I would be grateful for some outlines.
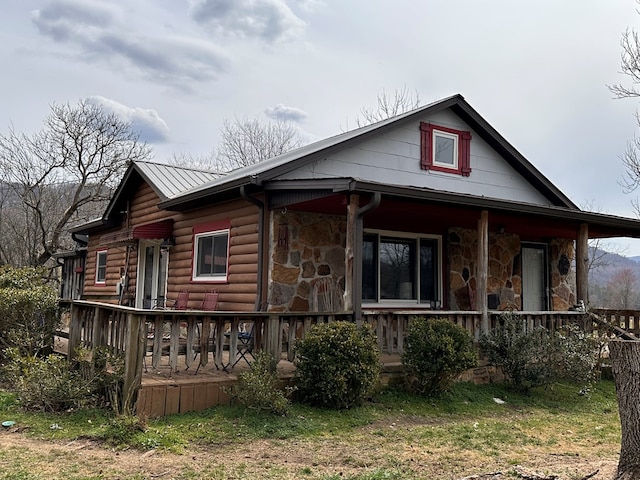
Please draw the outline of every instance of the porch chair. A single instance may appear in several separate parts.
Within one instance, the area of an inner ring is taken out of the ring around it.
[[[184,290],[179,292],[178,296],[175,301],[170,307],[171,309],[178,310],[186,310],[187,308],[189,296],[189,291],[184,291]]]
[[[254,360],[253,352],[254,348],[254,334],[255,322],[251,322],[251,326],[250,330],[242,329],[244,330],[238,332],[238,339],[236,359],[232,365],[234,368],[242,359],[251,367],[251,361]],[[245,328],[246,324],[244,324]]]
[[[218,295],[218,291],[209,291],[211,292],[206,292],[203,300],[200,306],[200,310],[210,311],[214,311],[217,307]]]

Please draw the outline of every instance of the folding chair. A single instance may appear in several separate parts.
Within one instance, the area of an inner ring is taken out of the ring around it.
[[[218,291],[209,291],[211,292],[206,292],[204,298],[200,307],[200,310],[210,311],[214,311],[217,307],[218,295]]]
[[[255,342],[254,341],[254,329],[255,323],[252,322],[251,329],[248,331],[244,330],[238,332],[238,336],[237,353],[235,361],[231,367],[235,367],[242,359],[251,367],[251,361],[254,360],[253,351]]]
[[[189,292],[187,291],[180,291],[176,300],[170,307],[171,309],[178,310],[186,310],[187,308],[189,296]]]

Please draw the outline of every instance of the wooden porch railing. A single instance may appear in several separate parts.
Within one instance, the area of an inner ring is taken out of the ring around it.
[[[626,339],[633,340],[640,339],[640,311],[624,309],[620,310],[606,309],[594,309],[590,311],[600,319],[600,321],[610,327],[615,335]]]
[[[86,301],[73,301],[68,304],[71,312],[69,332],[68,354],[71,359],[77,346],[91,349],[101,347],[123,355],[125,360],[124,386],[125,402],[134,398],[140,386],[143,371],[150,366],[157,369],[162,357],[166,357],[173,372],[181,365],[196,372],[209,363],[210,353],[216,366],[220,368],[230,368],[238,348],[238,334],[245,325],[251,325],[255,349],[268,351],[278,359],[294,360],[294,345],[296,340],[303,337],[312,325],[337,320],[353,320],[352,312],[334,313],[299,313],[233,312],[184,310],[145,310]],[[362,322],[371,325],[377,336],[381,354],[402,355],[404,348],[404,336],[412,317],[420,316],[435,318],[446,318],[466,329],[474,339],[479,339],[481,313],[476,311],[411,311],[363,310]],[[578,312],[514,312],[531,328],[539,325],[553,330],[565,324],[583,321],[586,315]],[[633,332],[640,332],[636,319],[638,311],[615,317]],[[490,312],[490,326],[494,328],[501,312]],[[223,364],[223,352],[229,350],[229,358]]]

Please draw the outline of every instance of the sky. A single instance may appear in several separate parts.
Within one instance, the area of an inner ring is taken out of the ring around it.
[[[636,116],[639,99],[614,99],[607,85],[632,85],[620,71],[621,39],[626,28],[640,30],[639,5],[633,0],[540,0],[533,2],[510,0],[3,0],[0,18],[0,133],[7,134],[10,128],[30,135],[40,130],[52,104],[75,104],[82,99],[98,103],[130,122],[153,148],[155,161],[166,161],[175,155],[206,156],[217,146],[225,119],[289,120],[309,143],[355,127],[362,108],[375,110],[378,95],[408,89],[425,104],[459,93],[524,156],[575,203],[586,210],[636,218],[632,203],[640,192],[626,193],[622,185],[626,173],[621,159],[629,141],[639,134]],[[640,255],[640,241],[626,239],[610,243],[611,248],[628,256]]]

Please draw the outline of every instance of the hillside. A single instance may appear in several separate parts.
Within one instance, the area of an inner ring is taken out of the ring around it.
[[[589,299],[591,307],[613,308],[640,308],[640,256],[629,257],[595,248],[590,248],[590,257],[593,261],[593,265],[589,272]]]

